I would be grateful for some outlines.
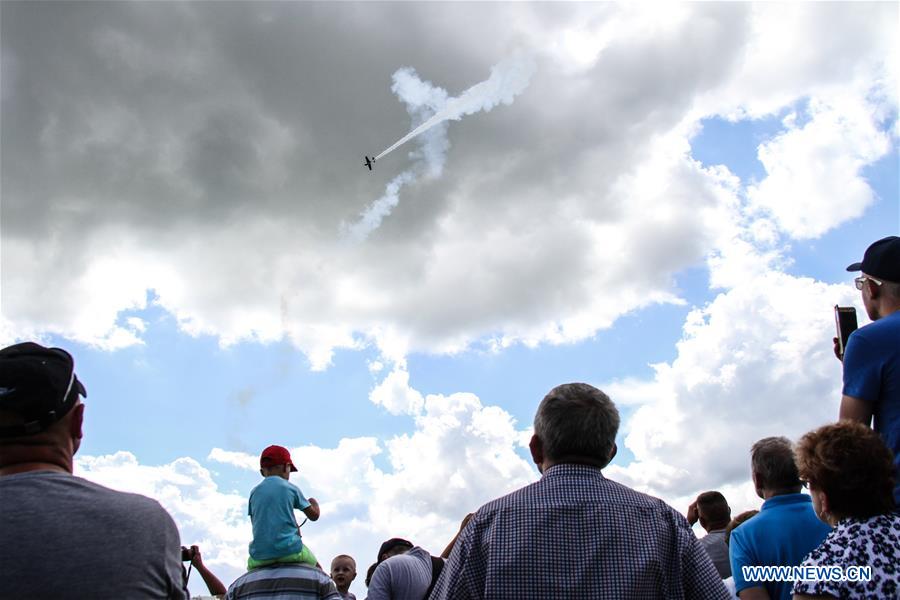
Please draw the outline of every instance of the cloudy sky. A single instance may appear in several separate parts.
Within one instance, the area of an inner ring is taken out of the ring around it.
[[[250,533],[245,507],[262,448],[274,442],[291,448],[301,472],[292,480],[322,504],[323,518],[304,527],[304,538],[323,562],[340,552],[354,555],[363,573],[383,539],[399,534],[439,553],[467,511],[539,477],[524,447],[537,403],[557,383],[586,380],[609,392],[623,414],[619,454],[606,474],[681,508],[700,490],[722,489],[737,510],[759,505],[748,486],[748,446],[765,435],[796,436],[837,416],[841,368],[831,353],[834,304],[862,306],[845,268],[875,239],[898,232],[898,7],[896,3],[757,4],[199,3],[4,2],[0,4],[2,51],[2,307],[0,342],[34,339],[70,349],[88,391],[86,435],[76,468],[80,476],[155,497],[175,516],[185,544],[199,543],[208,562],[227,584],[241,572]],[[451,117],[379,159],[371,173],[362,164],[435,114]]]

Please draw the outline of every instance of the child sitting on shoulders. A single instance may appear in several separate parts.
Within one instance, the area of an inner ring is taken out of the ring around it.
[[[319,505],[314,498],[306,499],[300,489],[289,482],[290,474],[297,471],[286,448],[272,444],[262,452],[260,460],[260,472],[265,479],[251,491],[249,502],[249,515],[252,523],[253,539],[249,546],[248,570],[276,563],[305,563],[315,566],[319,566],[315,556],[303,542],[293,509],[301,510],[311,521],[316,521],[320,515]]]

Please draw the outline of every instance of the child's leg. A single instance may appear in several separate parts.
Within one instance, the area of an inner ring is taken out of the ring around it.
[[[264,566],[279,563],[300,563],[309,564],[312,566],[317,566],[318,562],[316,558],[305,544],[300,552],[280,557],[274,559],[258,560],[251,557],[248,558],[247,567],[250,570]]]
[[[310,551],[309,547],[304,544],[303,548],[299,554],[300,558],[299,562],[309,564],[312,566],[318,566],[318,562],[314,554]]]

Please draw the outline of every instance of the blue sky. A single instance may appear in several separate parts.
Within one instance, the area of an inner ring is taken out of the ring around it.
[[[747,479],[746,448],[767,434],[795,436],[836,416],[841,369],[831,355],[832,305],[861,304],[846,269],[873,240],[900,232],[895,5],[589,5],[284,4],[3,4],[2,341],[35,339],[71,350],[88,392],[85,436],[76,470],[86,478],[156,497],[174,516],[185,543],[200,543],[209,564],[228,582],[239,574],[250,532],[244,513],[260,450],[273,442],[290,447],[301,470],[293,481],[322,502],[323,518],[303,531],[319,558],[346,552],[356,556],[363,572],[381,539],[402,534],[438,553],[466,511],[537,478],[525,447],[536,404],[554,384],[584,380],[607,390],[623,414],[618,454],[607,475],[682,507],[703,489],[722,489],[736,510],[758,505]],[[360,162],[448,106],[447,97],[465,98],[470,109],[383,157],[370,174]],[[400,19],[406,35],[385,36],[383,23]]]

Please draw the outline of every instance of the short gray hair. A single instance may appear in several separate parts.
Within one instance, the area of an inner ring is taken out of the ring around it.
[[[610,458],[620,421],[619,414],[614,404],[604,392],[588,384],[582,383],[570,383],[555,387],[544,398],[538,408],[534,421],[535,433],[542,443],[544,453],[547,458],[580,457],[588,458],[606,463]]]
[[[797,468],[794,457],[793,446],[790,440],[784,437],[768,437],[758,441],[751,447],[751,468],[756,475],[758,487],[773,490],[786,490],[796,488],[801,485]]]

